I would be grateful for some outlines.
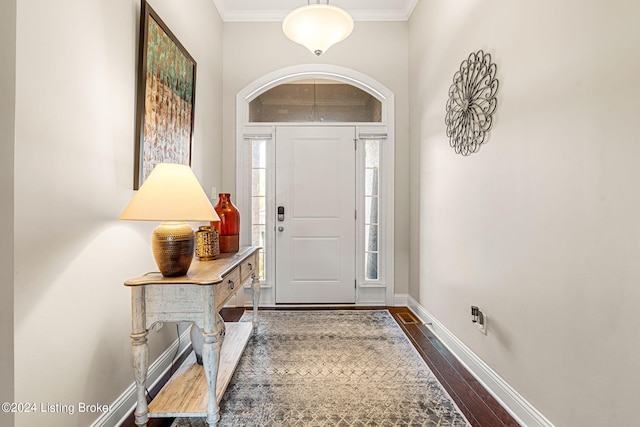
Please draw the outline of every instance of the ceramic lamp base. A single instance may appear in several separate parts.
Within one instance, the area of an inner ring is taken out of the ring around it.
[[[174,277],[186,275],[192,261],[195,245],[195,236],[192,227],[185,222],[165,221],[155,228],[152,234],[152,249],[156,263],[163,276],[168,277]]]

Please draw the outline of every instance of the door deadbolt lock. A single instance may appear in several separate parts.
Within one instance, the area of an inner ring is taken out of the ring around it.
[[[285,210],[284,206],[278,206],[277,209],[277,220],[280,221],[284,221],[285,219]]]

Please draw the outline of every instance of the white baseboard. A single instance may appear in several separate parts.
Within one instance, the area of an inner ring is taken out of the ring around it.
[[[150,391],[157,383],[171,368],[174,358],[178,358],[191,348],[190,333],[190,328],[187,328],[155,361],[149,365],[147,380],[147,386]],[[135,381],[125,391],[125,392],[112,403],[109,410],[101,415],[90,427],[111,427],[120,426],[133,411],[137,403],[136,394]]]
[[[430,328],[437,337],[454,355],[465,367],[493,396],[523,427],[554,427],[554,425],[516,391],[442,324],[414,299],[407,295],[407,305],[422,322],[428,324]]]
[[[396,307],[408,307],[408,301],[409,295],[407,294],[394,294],[393,301],[393,306]]]

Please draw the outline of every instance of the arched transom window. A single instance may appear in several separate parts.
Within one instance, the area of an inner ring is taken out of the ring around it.
[[[304,79],[275,86],[258,96],[249,103],[249,123],[279,122],[345,122],[356,123],[367,122],[382,122],[382,105],[380,100],[357,87],[336,80],[320,79]]]

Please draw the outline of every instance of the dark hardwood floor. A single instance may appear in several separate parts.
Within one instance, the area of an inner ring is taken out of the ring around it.
[[[389,311],[423,358],[427,364],[458,406],[473,427],[521,427],[517,423],[446,348],[426,326],[422,325],[409,309],[405,307],[388,307]],[[244,308],[226,308],[221,311],[223,319],[228,322],[238,321],[244,312]],[[150,419],[147,427],[169,427],[174,419]],[[157,387],[149,391],[152,396],[156,394],[169,377],[168,373],[159,383]],[[135,427],[133,413],[121,426],[128,427]],[[336,307],[340,309],[351,309],[355,310],[370,309],[377,309],[381,307]],[[184,361],[185,355],[173,364],[177,367]],[[310,310],[306,307],[299,310]],[[333,309],[324,307],[319,309]]]
[[[420,354],[427,364],[461,410],[472,426],[477,427],[521,427],[509,414],[466,369],[435,336],[427,327],[419,322],[408,308],[402,307],[389,307],[388,309]]]

